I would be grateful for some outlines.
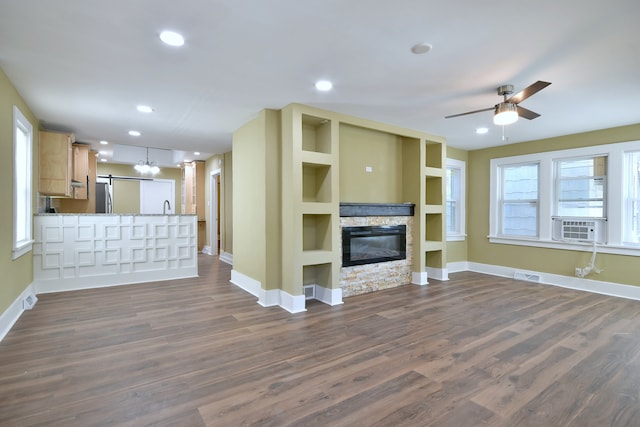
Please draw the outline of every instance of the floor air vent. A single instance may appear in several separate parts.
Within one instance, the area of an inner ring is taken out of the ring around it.
[[[522,272],[516,272],[514,275],[514,279],[518,280],[522,280],[526,281],[539,283],[542,277],[538,274]]]
[[[304,286],[303,286],[305,298],[307,300],[311,299],[315,299],[315,285],[306,285]]]
[[[33,295],[28,295],[23,301],[23,309],[25,310],[29,310],[33,308],[37,301],[37,297],[36,296],[32,294]]]

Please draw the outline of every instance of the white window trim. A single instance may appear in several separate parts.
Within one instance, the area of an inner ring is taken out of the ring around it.
[[[458,207],[458,211],[460,212],[459,221],[459,228],[460,232],[451,234],[447,233],[446,241],[462,241],[466,240],[466,165],[465,161],[455,159],[447,158],[446,163],[447,168],[458,169],[460,172],[460,199]]]
[[[14,105],[13,110],[13,163],[13,212],[12,221],[13,225],[12,242],[12,259],[16,259],[31,251],[33,242],[32,222],[32,214],[33,204],[31,194],[33,194],[33,127],[26,117],[22,114],[18,108]],[[25,207],[25,214],[27,218],[28,229],[26,231],[27,238],[21,241],[17,241],[17,226],[18,206],[17,183],[19,177],[27,180],[27,185],[29,197]],[[28,142],[27,153],[27,160],[28,170],[25,175],[20,174],[19,167],[16,156],[18,137],[17,128],[21,128],[27,135]]]
[[[594,146],[490,159],[490,207],[489,242],[495,243],[548,248],[581,251],[591,251],[593,247],[590,243],[570,242],[561,242],[552,240],[552,227],[553,205],[556,195],[553,161],[562,158],[604,155],[608,157],[606,188],[607,200],[607,243],[603,245],[598,245],[598,252],[636,256],[640,256],[640,246],[635,246],[623,243],[623,232],[624,194],[620,189],[624,182],[624,165],[626,152],[640,150],[640,141],[632,141]],[[540,166],[539,175],[539,238],[525,238],[499,235],[499,206],[498,202],[499,180],[498,169],[504,165],[539,162]]]

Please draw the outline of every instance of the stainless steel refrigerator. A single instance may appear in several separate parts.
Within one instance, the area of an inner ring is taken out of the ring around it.
[[[102,183],[98,182],[96,185],[95,199],[96,201],[96,213],[112,213],[112,202],[108,183]]]

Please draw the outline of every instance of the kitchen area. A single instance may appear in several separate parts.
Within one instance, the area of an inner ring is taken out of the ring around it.
[[[99,164],[97,152],[88,144],[76,142],[73,133],[41,131],[40,137],[38,196],[38,209],[34,219],[34,283],[38,293],[55,292],[198,276],[197,254],[202,248],[206,223],[204,216],[204,162],[194,162],[161,169],[155,175],[138,173],[132,164],[115,163]]]

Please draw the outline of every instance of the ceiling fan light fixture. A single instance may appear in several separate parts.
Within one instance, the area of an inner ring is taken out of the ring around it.
[[[495,106],[494,119],[494,125],[508,125],[516,122],[518,119],[517,105],[513,103],[507,102],[501,102]]]

